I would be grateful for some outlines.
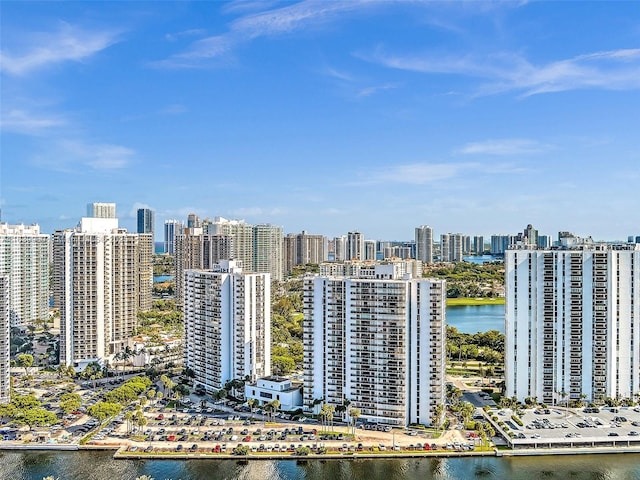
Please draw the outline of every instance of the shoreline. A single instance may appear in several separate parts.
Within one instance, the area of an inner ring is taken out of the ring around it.
[[[477,298],[469,297],[463,297],[459,298],[446,298],[446,307],[465,306],[474,306],[497,305],[505,305],[505,297],[475,297]]]
[[[289,453],[284,454],[262,453],[258,454],[238,455],[208,452],[128,452],[129,445],[117,444],[83,445],[73,444],[69,445],[53,444],[14,444],[1,442],[0,451],[32,451],[49,452],[60,451],[70,452],[85,451],[113,451],[113,460],[177,460],[181,461],[192,460],[234,460],[238,461],[289,460],[303,461],[322,460],[342,460],[416,458],[448,458],[483,457],[528,457],[554,455],[564,455],[633,454],[640,454],[640,447],[586,447],[577,449],[555,448],[523,449],[502,449],[494,448],[483,451],[408,451],[381,453],[364,452],[298,455]]]

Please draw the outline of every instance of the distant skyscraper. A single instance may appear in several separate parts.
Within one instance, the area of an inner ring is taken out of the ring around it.
[[[463,259],[465,236],[459,233],[457,234],[449,233],[441,235],[441,252],[440,259],[444,262],[461,262]]]
[[[82,368],[92,361],[112,360],[114,355],[125,348],[137,325],[137,312],[151,309],[153,275],[152,264],[153,242],[151,234],[134,234],[118,228],[118,220],[109,218],[82,218],[79,226],[75,229],[55,232],[53,253],[54,263],[54,302],[60,309],[60,362]]]
[[[199,218],[196,214],[192,213],[188,215],[187,223],[187,227],[190,228],[194,228],[201,227],[201,223]]]
[[[49,301],[49,259],[50,239],[49,235],[40,233],[40,229],[38,225],[31,226],[0,224],[0,275],[6,275],[9,280],[8,294],[10,322],[12,326],[24,326],[34,323],[37,319],[48,319]]]
[[[332,243],[333,243],[334,261],[340,261],[349,260],[346,248],[347,243],[345,235],[339,237],[335,237]]]
[[[87,217],[96,218],[116,218],[116,203],[98,203],[91,203],[87,204]]]
[[[283,232],[282,227],[268,224],[254,225],[254,241],[253,270],[258,273],[269,273],[272,279],[280,281],[284,278]]]
[[[364,260],[376,260],[376,242],[373,240],[365,240]]]
[[[182,227],[182,223],[174,219],[166,220],[164,224],[164,253],[175,255],[175,238],[177,233],[179,233]]]
[[[9,403],[10,399],[10,328],[9,305],[9,277],[0,275],[0,404]]]
[[[151,233],[154,237],[155,227],[155,218],[154,211],[150,209],[146,208],[142,208],[137,210],[137,233]]]
[[[211,392],[220,390],[227,381],[248,377],[252,381],[271,374],[270,335],[271,322],[269,273],[246,273],[232,261],[223,261],[211,271],[189,270],[185,272],[185,365],[194,371],[196,384],[201,385]]]
[[[425,263],[433,263],[433,228],[427,225],[422,225],[422,226],[415,228],[416,258],[417,259]]]
[[[473,239],[473,250],[472,250],[475,255],[482,255],[484,252],[484,237],[482,236],[474,236]]]
[[[284,243],[285,273],[290,274],[294,265],[318,264],[328,260],[328,243],[325,236],[308,234],[305,230],[298,234],[288,234],[284,239]]]
[[[365,239],[363,234],[359,232],[355,231],[353,232],[348,232],[346,242],[346,248],[347,260],[365,260]]]

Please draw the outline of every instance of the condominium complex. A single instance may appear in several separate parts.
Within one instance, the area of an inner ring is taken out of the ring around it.
[[[253,246],[254,250],[253,257],[253,271],[260,273],[269,273],[272,279],[280,281],[284,278],[283,232],[282,227],[269,224],[260,224],[254,226],[254,241]]]
[[[469,238],[462,234],[458,233],[458,234],[449,233],[447,234],[442,234],[440,245],[441,251],[440,256],[440,260],[444,262],[461,262],[463,259],[463,253],[469,250],[465,250],[465,238]]]
[[[353,232],[348,232],[346,239],[345,252],[346,250],[346,260],[365,260],[365,240],[364,235],[360,232],[355,231]]]
[[[426,263],[433,263],[433,229],[427,225],[423,225],[415,229],[416,259]]]
[[[445,282],[440,280],[413,279],[408,275],[401,275],[398,264],[377,264],[371,268],[361,269],[358,277],[327,276],[305,277],[303,289],[304,317],[303,325],[304,345],[304,404],[310,410],[319,400],[335,406],[342,406],[348,399],[350,407],[360,408],[363,421],[403,426],[410,423],[431,424],[436,406],[443,403],[445,398]]]
[[[182,227],[182,223],[175,219],[165,220],[164,227],[164,253],[172,255],[175,254],[175,237],[177,233],[179,233]]]
[[[378,265],[391,265],[395,275],[401,278],[408,275],[414,278],[422,278],[423,268],[422,262],[418,260],[394,258],[390,258],[378,261],[355,261],[333,262],[327,262],[319,264],[319,276],[343,276],[348,277],[371,278],[375,276],[376,269]]]
[[[49,260],[50,238],[48,234],[41,234],[39,226],[11,225],[4,223],[0,223],[0,275],[5,275],[9,278],[8,295],[10,322],[12,326],[26,326],[39,319],[48,319],[49,299]]]
[[[155,216],[154,211],[148,208],[142,208],[137,210],[137,233],[150,233],[153,237],[155,230]]]
[[[189,269],[209,269],[222,260],[233,260],[246,271],[252,271],[258,273],[269,273],[274,280],[282,280],[284,276],[283,228],[267,224],[250,225],[241,221],[224,219],[218,216],[214,222],[201,222],[194,216],[188,221],[193,227],[183,227],[175,235],[176,300],[182,304],[184,292],[184,272]]]
[[[633,244],[615,245],[584,243],[561,249],[535,249],[524,247],[508,250],[505,256],[506,280],[506,351],[505,355],[506,377],[506,397],[516,396],[520,400],[529,397],[537,397],[539,401],[551,404],[567,400],[579,400],[584,395],[589,401],[601,401],[606,398],[631,398],[640,393],[640,245]]]
[[[78,228],[55,232],[53,252],[54,258],[54,300],[60,311],[60,359],[62,363],[82,368],[91,361],[108,359],[125,348],[137,325],[137,313],[151,308],[153,273],[152,268],[153,240],[151,234],[134,234],[118,228],[118,219],[104,218],[82,218]]]
[[[185,275],[185,302],[184,306],[185,320],[185,366],[192,369],[195,374],[195,383],[203,386],[211,392],[221,389],[228,380],[245,379],[255,382],[257,378],[267,376],[271,374],[270,343],[271,314],[270,309],[270,275],[263,273],[246,273],[233,261],[222,261],[211,270],[186,270]]]
[[[328,243],[325,236],[308,234],[305,230],[298,234],[288,234],[284,239],[283,251],[285,268],[285,273],[290,274],[293,267],[297,265],[318,264],[328,260]]]
[[[97,202],[87,204],[87,218],[116,218],[116,203],[103,203]]]
[[[5,275],[0,275],[0,404],[8,403],[10,400],[10,322],[9,313],[9,277]]]

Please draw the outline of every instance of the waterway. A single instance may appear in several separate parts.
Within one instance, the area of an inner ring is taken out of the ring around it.
[[[0,478],[15,480],[41,480],[46,476],[51,475],[62,480],[132,480],[141,475],[148,475],[157,480],[210,480],[362,480],[466,480],[473,479],[516,480],[557,479],[568,480],[640,480],[640,454],[550,456],[509,458],[483,457],[451,458],[341,460],[312,460],[299,462],[292,460],[264,461],[206,460],[112,460],[112,452],[2,452],[0,456]]]
[[[484,255],[470,255],[468,256],[463,256],[464,261],[472,263],[481,264],[489,262],[500,261],[504,261],[504,258],[500,256]]]
[[[481,305],[477,306],[447,306],[446,319],[448,325],[456,327],[460,332],[473,334],[491,330],[497,330],[504,334],[504,305]]]
[[[158,283],[170,281],[173,281],[175,277],[172,275],[154,275],[153,280],[154,283]]]

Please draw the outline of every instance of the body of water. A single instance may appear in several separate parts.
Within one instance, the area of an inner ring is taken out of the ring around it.
[[[148,475],[157,480],[325,480],[463,480],[475,479],[518,480],[557,479],[588,480],[640,480],[640,454],[549,456],[509,458],[482,457],[450,458],[334,460],[324,461],[311,459],[307,461],[283,460],[271,461],[201,460],[113,460],[111,452],[4,452],[0,453],[0,478],[15,480],[42,480],[47,474],[63,480],[132,480],[141,475]]]
[[[153,280],[154,283],[158,283],[162,282],[173,281],[175,277],[172,275],[154,275]]]
[[[480,305],[478,306],[448,306],[446,314],[447,325],[455,327],[461,332],[473,334],[490,330],[497,330],[504,334],[504,305]]]
[[[472,255],[474,256],[463,256],[463,260],[467,262],[479,264],[496,261],[504,261],[504,257],[499,256],[485,255],[476,255],[478,256]]]

